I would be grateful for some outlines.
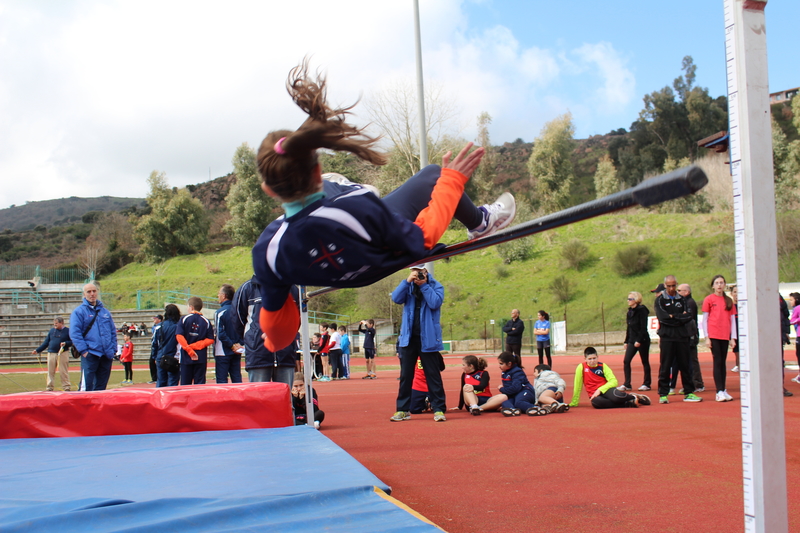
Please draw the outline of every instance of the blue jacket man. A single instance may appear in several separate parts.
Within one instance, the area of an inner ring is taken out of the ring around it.
[[[229,319],[231,315],[231,306],[235,293],[234,286],[225,283],[220,289],[218,295],[220,307],[215,313],[216,341],[214,345],[216,383],[227,383],[229,374],[232,383],[242,383],[241,364],[241,352],[236,350],[242,347],[234,340],[235,334],[229,334]]]
[[[228,321],[229,329],[227,333],[245,348],[245,366],[250,382],[284,382],[291,388],[294,376],[296,344],[293,340],[290,345],[275,352],[270,351],[265,347],[259,322],[262,298],[260,285],[254,276],[236,289],[231,308],[231,315]]]
[[[84,300],[82,304],[72,311],[70,318],[70,337],[75,347],[81,355],[82,378],[80,390],[90,391],[99,390],[105,390],[109,379],[114,356],[117,350],[117,334],[116,327],[110,312],[98,298],[98,289],[92,282],[83,287]],[[91,322],[91,328],[88,327]]]
[[[434,414],[434,421],[445,421],[445,396],[441,375],[444,365],[440,351],[443,347],[440,319],[440,309],[444,299],[444,287],[432,277],[422,265],[411,266],[409,277],[401,282],[392,294],[392,299],[395,303],[404,305],[401,329],[398,342],[401,358],[401,373],[397,404],[397,411],[391,421],[410,420],[411,391],[414,374],[418,359],[421,361],[429,389],[428,395]]]

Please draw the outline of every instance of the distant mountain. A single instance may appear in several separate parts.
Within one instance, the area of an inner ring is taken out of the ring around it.
[[[86,213],[92,211],[102,211],[106,212],[119,211],[133,206],[142,207],[146,206],[144,198],[123,198],[105,196],[94,198],[86,198],[72,197],[52,200],[28,202],[24,205],[0,209],[0,231],[8,229],[14,232],[29,230],[39,226],[55,226],[68,225],[81,221],[81,217]]]

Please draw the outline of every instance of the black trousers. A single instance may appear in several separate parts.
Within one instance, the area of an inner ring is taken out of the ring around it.
[[[687,395],[694,392],[695,388],[691,376],[691,366],[689,360],[689,343],[688,339],[671,340],[662,338],[660,342],[660,363],[658,383],[658,392],[659,396],[665,396],[669,393],[672,368],[674,364],[680,373],[685,392]]]
[[[713,360],[713,374],[716,391],[718,392],[726,390],[726,378],[727,372],[726,365],[729,340],[713,339],[712,337],[711,342],[711,348]]]
[[[417,360],[421,361],[429,389],[428,394],[433,412],[446,411],[445,395],[439,366],[442,355],[438,352],[421,352],[420,338],[412,336],[407,347],[400,347],[401,359],[401,374],[396,406],[396,411],[411,411],[411,392]]]
[[[507,342],[506,345],[506,351],[510,352],[519,357],[521,362],[521,343],[513,343]]]
[[[591,400],[591,403],[594,408],[599,409],[631,407],[635,402],[635,397],[615,388],[612,388]]]
[[[645,343],[641,343],[639,347],[634,346],[634,342],[629,342],[627,345],[623,363],[624,367],[624,386],[631,389],[631,363],[637,352],[639,353],[641,359],[644,372],[643,386],[651,387],[651,368],[649,360],[649,354],[650,344],[649,340]]]

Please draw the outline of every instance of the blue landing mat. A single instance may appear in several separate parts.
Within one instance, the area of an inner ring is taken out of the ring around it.
[[[12,439],[0,441],[3,466],[0,472],[0,532],[58,531],[63,532],[111,531],[196,532],[217,531],[403,531],[416,532],[441,531],[381,496],[377,488],[388,492],[389,488],[352,457],[319,432],[304,426],[286,428],[207,432],[38,439]]]

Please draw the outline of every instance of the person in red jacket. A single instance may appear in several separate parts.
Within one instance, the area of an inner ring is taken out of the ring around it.
[[[120,356],[120,361],[124,365],[125,377],[121,384],[133,384],[133,374],[132,367],[134,346],[131,340],[131,333],[124,335],[124,342],[122,352]]]

